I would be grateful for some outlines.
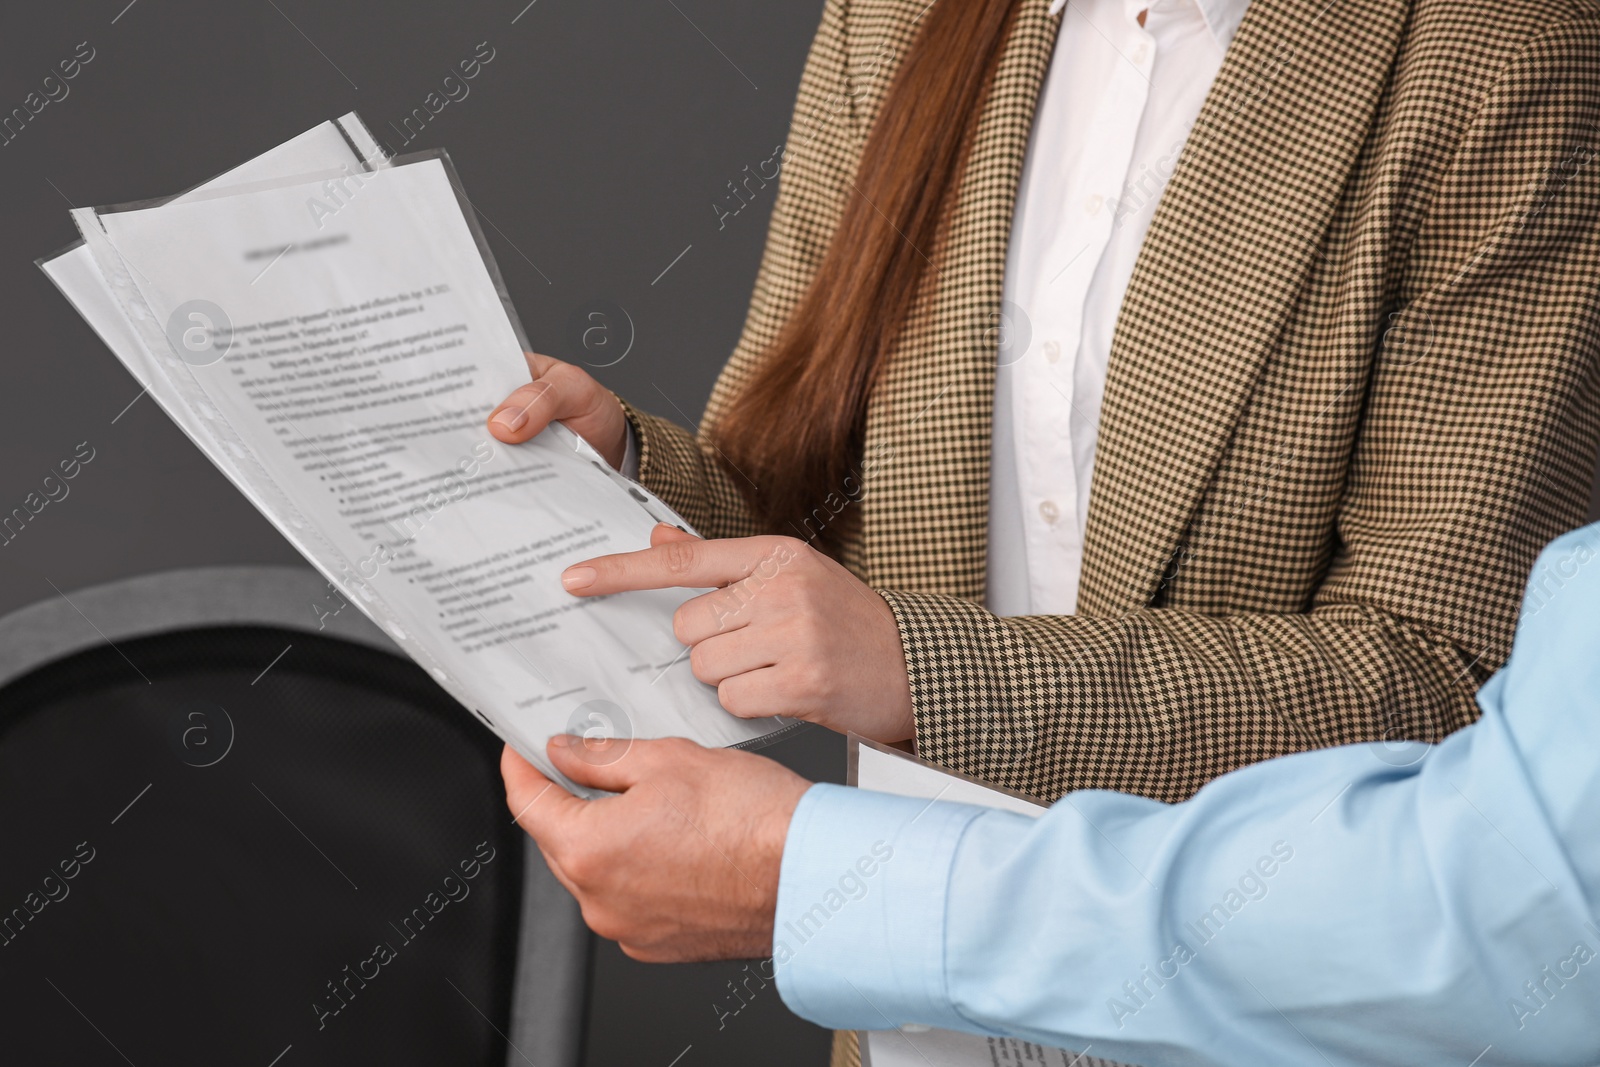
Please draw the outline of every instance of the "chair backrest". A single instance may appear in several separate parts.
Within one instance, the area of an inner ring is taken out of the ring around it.
[[[68,593],[0,619],[0,824],[6,827],[0,895],[0,1001],[16,1008],[5,1036],[8,1062],[99,1062],[116,1051],[133,1062],[380,1063],[575,1066],[579,1061],[591,941],[575,905],[509,819],[498,774],[499,743],[313,571],[303,567],[180,570]]]

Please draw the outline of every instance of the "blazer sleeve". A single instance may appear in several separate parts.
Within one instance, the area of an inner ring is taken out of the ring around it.
[[[749,379],[763,352],[773,343],[813,277],[837,226],[864,138],[860,102],[882,70],[884,56],[876,54],[852,63],[847,50],[846,20],[848,0],[827,0],[801,79],[787,141],[777,147],[771,160],[757,168],[759,180],[777,180],[779,185],[760,266],[740,341],[716,384],[697,434],[623,402],[639,448],[640,481],[681,513],[705,537],[734,537],[761,534],[750,515],[738,481],[744,476],[729,468],[707,434]]]
[[[1405,315],[1423,324],[1428,336],[1424,370],[1375,358],[1328,571],[1305,611],[1288,614],[1210,614],[1157,606],[1114,617],[996,617],[962,598],[883,590],[900,627],[913,697],[919,755],[1044,799],[1086,787],[1125,790],[1168,801],[1183,799],[1226,770],[1288,752],[1360,741],[1436,740],[1476,719],[1473,691],[1508,654],[1518,585],[1543,542],[1584,520],[1600,401],[1596,387],[1600,321],[1600,33],[1591,12],[1550,24],[1509,58],[1460,141],[1405,255]],[[1473,617],[1484,598],[1461,595],[1475,583],[1504,605],[1491,619]]]

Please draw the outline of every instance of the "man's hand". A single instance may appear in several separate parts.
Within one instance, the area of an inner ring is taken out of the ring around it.
[[[560,421],[590,444],[615,468],[620,469],[625,452],[627,429],[626,417],[617,398],[579,367],[537,353],[524,353],[534,381],[510,394],[489,416],[488,427],[493,436],[504,443],[515,444],[529,440],[555,421]]]
[[[684,603],[674,615],[674,631],[679,640],[692,648],[690,663],[696,678],[716,686],[723,708],[743,718],[785,715],[885,742],[902,742],[915,734],[910,689],[898,627],[884,599],[839,564],[796,538],[771,536],[703,541],[665,524],[654,528],[651,549],[596,558],[569,567],[561,578],[568,591],[584,597],[635,589],[720,587]]]
[[[651,963],[759,957],[770,955],[781,858],[791,815],[810,783],[767,758],[734,750],[707,749],[684,739],[601,741],[563,735],[552,738],[546,751],[557,768],[575,782],[622,794],[585,802],[556,785],[507,746],[501,759],[509,809],[538,845],[557,878],[578,898],[586,924],[599,935],[617,941],[628,956]]]

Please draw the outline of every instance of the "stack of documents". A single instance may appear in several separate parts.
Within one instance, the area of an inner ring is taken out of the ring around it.
[[[83,241],[39,265],[169,416],[303,555],[448,691],[547,775],[544,742],[556,733],[633,737],[684,736],[714,746],[752,745],[794,725],[782,719],[744,721],[721,710],[714,689],[696,680],[671,627],[672,612],[693,591],[659,590],[580,599],[563,592],[558,576],[567,565],[595,555],[645,548],[656,521],[685,525],[662,501],[612,470],[592,448],[558,423],[520,447],[497,442],[485,429],[486,415],[528,377],[526,339],[448,158],[438,151],[390,160],[353,113],[321,125],[180,197],[72,212]]]

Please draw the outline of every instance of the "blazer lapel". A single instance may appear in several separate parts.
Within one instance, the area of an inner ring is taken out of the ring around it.
[[[1147,234],[1115,330],[1100,424],[1078,608],[1089,615],[1131,610],[1148,604],[1175,553],[1310,266],[1367,135],[1392,65],[1407,15],[1405,0],[1254,0],[1226,56]]]
[[[1013,211],[1039,92],[1047,71],[1060,19],[1047,13],[1049,0],[1023,0],[980,119],[930,283],[871,395],[864,458],[870,470],[859,556],[845,559],[876,586],[981,598],[984,589],[991,423],[998,338],[1007,325],[998,318]],[[923,8],[923,0],[913,0],[912,10]]]

